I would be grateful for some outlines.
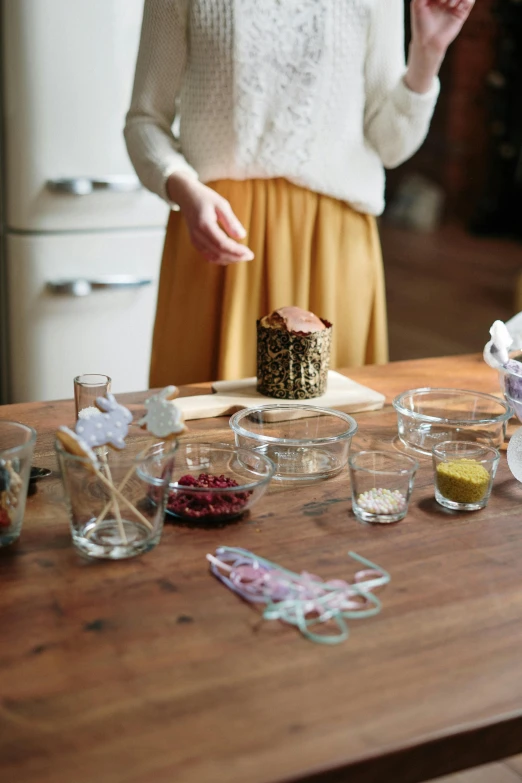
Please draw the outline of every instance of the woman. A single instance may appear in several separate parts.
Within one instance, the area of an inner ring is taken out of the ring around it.
[[[164,250],[150,374],[151,386],[243,377],[255,374],[256,318],[287,304],[311,310],[334,324],[332,367],[346,367],[388,359],[383,269],[375,218],[384,208],[384,167],[397,167],[419,148],[427,133],[439,90],[437,75],[448,45],[455,39],[471,10],[474,0],[412,0],[412,38],[407,67],[404,60],[404,0],[145,0],[144,21],[133,96],[125,130],[128,151],[142,183],[181,211],[171,212]],[[179,142],[171,131],[177,107],[180,119]]]

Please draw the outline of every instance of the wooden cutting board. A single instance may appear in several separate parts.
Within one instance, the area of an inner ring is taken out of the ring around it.
[[[284,404],[290,407],[304,404],[318,407],[333,408],[342,408],[348,413],[377,410],[383,407],[385,396],[336,372],[330,371],[328,377],[328,387],[324,396],[308,400],[279,400],[262,395],[256,391],[256,379],[252,378],[231,382],[225,381],[213,383],[213,394],[180,398],[176,400],[176,404],[181,410],[186,420],[202,419],[230,415],[242,409],[263,405]]]

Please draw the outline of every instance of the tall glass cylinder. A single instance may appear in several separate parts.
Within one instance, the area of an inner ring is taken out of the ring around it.
[[[95,403],[97,398],[106,396],[111,390],[111,385],[112,381],[109,376],[100,374],[83,374],[74,378],[74,392],[76,415],[76,419],[78,419],[81,411],[86,409],[95,408]]]

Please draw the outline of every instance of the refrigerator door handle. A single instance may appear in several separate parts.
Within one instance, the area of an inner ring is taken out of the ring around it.
[[[46,184],[48,190],[52,192],[64,195],[81,196],[89,195],[96,191],[125,192],[133,192],[141,190],[142,186],[138,178],[133,175],[115,175],[100,179],[84,177],[63,178],[48,180]]]
[[[46,288],[49,294],[62,296],[79,297],[87,296],[98,290],[113,290],[136,289],[147,287],[153,285],[153,279],[140,277],[129,275],[116,275],[93,279],[78,278],[72,279],[63,279],[46,282]]]

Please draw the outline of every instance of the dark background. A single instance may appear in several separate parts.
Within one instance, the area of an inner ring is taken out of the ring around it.
[[[489,325],[497,318],[506,320],[522,308],[522,193],[522,0],[478,0],[460,36],[450,49],[441,72],[441,94],[426,143],[414,158],[388,175],[388,201],[390,208],[380,223],[387,278],[391,359],[397,359],[481,351],[488,338]],[[444,195],[444,211],[440,224],[428,234],[398,226],[391,213],[394,200],[403,184],[413,174],[419,174],[440,187]],[[405,2],[408,28],[409,32],[409,2]]]

